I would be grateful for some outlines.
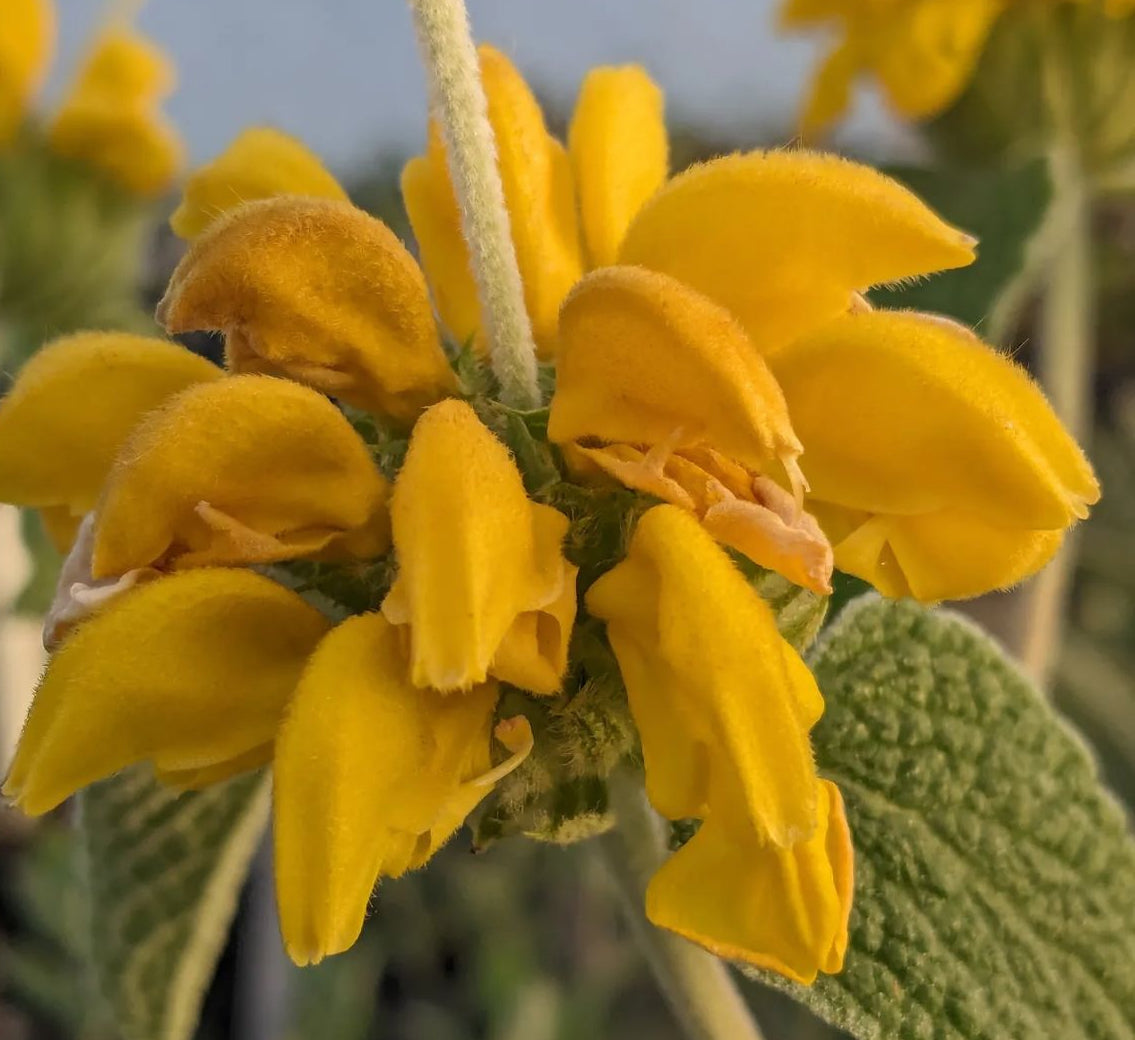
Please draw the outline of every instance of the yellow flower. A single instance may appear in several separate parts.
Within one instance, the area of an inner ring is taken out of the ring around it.
[[[595,69],[585,80],[569,133],[570,153],[548,133],[539,106],[523,79],[503,54],[487,45],[480,49],[482,72],[517,256],[524,282],[526,303],[541,356],[552,356],[559,304],[587,266],[611,262],[625,229],[642,203],[665,181],[668,161],[668,141],[663,121],[661,94],[643,70],[635,66]],[[458,343],[474,340],[484,350],[480,312],[439,129],[431,123],[426,155],[410,160],[403,173],[402,191],[441,320]]]
[[[522,480],[505,447],[483,426],[467,403],[446,401],[426,411],[415,426],[408,454],[396,482],[391,508],[394,542],[399,563],[399,576],[381,608],[389,622],[408,627],[412,682],[441,690],[466,689],[493,676],[538,693],[551,694],[559,689],[575,614],[575,568],[565,561],[560,547],[569,525],[566,517],[553,508],[528,501]]]
[[[842,964],[851,894],[851,852],[839,792],[816,777],[807,734],[823,711],[822,698],[807,667],[779,635],[771,610],[689,513],[666,505],[649,510],[638,523],[626,559],[598,580],[585,596],[589,612],[606,622],[642,742],[648,796],[657,810],[669,819],[697,818],[705,821],[696,835],[664,865],[647,890],[649,918],[725,955],[768,967],[807,983],[820,971],[837,972]]]
[[[157,313],[168,331],[219,330],[226,335],[226,360],[231,371],[281,374],[367,410],[408,423],[426,406],[457,390],[457,381],[442,351],[423,275],[410,255],[385,225],[344,201],[286,195],[243,204],[209,226],[196,240],[175,271]]]
[[[824,590],[832,563],[815,521],[835,547],[835,566],[869,580],[885,593],[931,600],[966,597],[1017,582],[1047,562],[1070,525],[1098,498],[1098,487],[1082,454],[1024,372],[948,320],[870,311],[858,294],[872,285],[970,262],[973,240],[945,224],[897,183],[856,164],[804,151],[730,156],[677,176],[642,208],[623,239],[618,266],[592,273],[577,286],[561,312],[558,376],[548,433],[570,453],[625,483],[692,511],[717,539],[801,584]],[[816,518],[801,512],[776,484],[790,488]]]
[[[162,53],[137,33],[125,28],[109,28],[96,43],[49,128],[50,146],[60,155],[95,167],[132,193],[145,196],[160,194],[169,187],[182,161],[182,146],[176,133],[162,115],[157,104],[173,88],[174,72]]]
[[[242,132],[220,157],[193,173],[186,184],[182,201],[170,219],[171,228],[182,238],[193,240],[220,216],[245,202],[282,195],[299,195],[347,201],[347,194],[316,157],[300,142],[272,128],[258,127]]]
[[[1025,0],[785,0],[781,10],[781,23],[788,28],[828,26],[839,40],[817,69],[800,118],[801,134],[810,138],[840,119],[848,109],[855,80],[865,73],[876,77],[888,102],[899,115],[911,119],[925,119],[947,109],[969,82],[995,21],[1008,9],[1025,6]],[[1135,9],[1130,0],[1105,0],[1104,14],[1119,18]],[[1077,3],[1098,6],[1099,0],[1026,0],[1031,4]]]
[[[29,103],[46,76],[55,42],[55,10],[51,0],[5,0],[3,30],[0,34],[0,146],[7,144],[16,134],[26,115]]]

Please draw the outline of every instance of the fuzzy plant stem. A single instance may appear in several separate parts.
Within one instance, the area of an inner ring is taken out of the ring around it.
[[[509,218],[496,156],[496,148],[464,0],[409,0],[429,85],[431,109],[441,129],[481,307],[493,371],[500,385],[503,402],[516,408],[533,409],[541,405],[534,340],[524,300],[523,284],[510,231]]]
[[[639,778],[617,773],[610,781],[611,802],[617,819],[617,828],[598,839],[609,871],[619,890],[628,919],[660,987],[689,1040],[762,1040],[762,1035],[723,961],[676,935],[655,927],[645,916],[645,890],[650,879],[666,857],[666,848],[660,820],[647,803]]]
[[[1074,149],[1055,150],[1051,162],[1054,185],[1052,241],[1053,245],[1040,314],[1037,374],[1056,412],[1074,437],[1084,446],[1090,437],[1093,417],[1092,378],[1095,369],[1093,256],[1091,228],[1092,199]],[[1053,562],[1036,577],[1026,594],[1027,619],[1020,656],[1024,669],[1043,687],[1048,685],[1062,641],[1070,587],[1075,565],[1077,540],[1073,531]]]

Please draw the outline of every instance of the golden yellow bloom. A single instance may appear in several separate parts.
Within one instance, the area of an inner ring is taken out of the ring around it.
[[[837,43],[817,69],[800,118],[801,134],[810,138],[840,119],[848,109],[855,80],[864,74],[876,77],[890,106],[901,116],[920,120],[939,113],[955,101],[970,80],[995,21],[1010,8],[1044,4],[1073,3],[1099,6],[1099,0],[784,0],[780,20],[786,28],[828,27],[837,37]],[[1131,0],[1105,0],[1102,11],[1110,17],[1121,17],[1135,9]]]
[[[779,634],[771,610],[688,512],[660,505],[641,517],[625,560],[598,580],[585,596],[589,612],[606,622],[642,742],[648,796],[657,810],[671,819],[694,817],[705,821],[698,833],[663,867],[648,889],[647,904],[650,919],[717,950],[809,982],[819,970],[838,971],[842,963],[850,898],[851,857],[840,799],[817,779],[807,735],[823,711],[822,698],[807,667]]]
[[[161,114],[158,103],[173,88],[174,72],[162,53],[148,41],[128,28],[108,28],[90,53],[49,129],[50,146],[60,155],[92,165],[133,193],[146,196],[157,195],[168,188],[181,164],[183,150],[177,134]]]
[[[482,72],[517,256],[524,283],[526,303],[541,356],[550,357],[554,348],[556,317],[561,301],[589,263],[609,263],[634,212],[666,179],[669,147],[662,118],[662,95],[639,67],[594,70],[585,81],[570,132],[571,156],[548,132],[536,100],[518,72],[501,52],[484,45],[480,50]],[[402,191],[440,317],[458,343],[473,339],[483,348],[480,313],[454,194],[447,171],[445,149],[436,125],[431,124],[426,155],[410,160],[403,173]]]
[[[6,0],[3,15],[3,30],[0,34],[0,146],[9,142],[18,130],[26,115],[29,103],[46,76],[55,42],[55,12],[52,0]]]
[[[98,580],[143,568],[173,569],[272,562],[334,551],[373,559],[390,547],[385,483],[366,446],[339,411],[325,398],[301,385],[265,376],[243,374],[184,390],[141,421],[124,445],[106,481],[96,517],[91,575]]]
[[[396,482],[391,508],[394,542],[400,567],[397,579],[381,609],[390,622],[408,628],[412,682],[442,690],[466,689],[493,676],[538,693],[551,694],[559,689],[575,614],[575,569],[565,561],[560,547],[568,527],[567,518],[553,508],[528,501],[520,475],[504,446],[484,427],[468,404],[448,400],[426,411],[415,426],[408,454]]]
[[[301,195],[348,202],[346,193],[313,153],[297,140],[273,128],[259,127],[243,131],[218,158],[193,173],[186,183],[182,200],[170,220],[171,227],[181,238],[194,239],[220,216],[245,202],[282,195]]]
[[[457,390],[456,379],[442,351],[423,275],[410,255],[385,225],[344,201],[284,196],[244,204],[211,225],[195,242],[174,273],[157,314],[170,332],[214,329],[226,334],[226,360],[231,370],[283,375],[352,404],[403,421],[411,421],[424,407]]]
[[[218,380],[224,374],[213,364],[172,342],[122,333],[88,332],[62,337],[42,347],[24,366],[11,390],[0,403],[0,501],[46,510],[65,541],[69,541],[79,517],[94,508],[115,456],[140,417],[186,387]]]

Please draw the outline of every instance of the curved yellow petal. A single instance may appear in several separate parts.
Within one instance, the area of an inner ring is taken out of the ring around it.
[[[463,697],[446,697],[410,684],[399,633],[378,614],[352,617],[327,635],[310,660],[278,737],[275,760],[275,835],[277,891],[282,929],[289,954],[297,964],[315,963],[352,945],[359,935],[373,886],[380,875],[397,876],[414,863],[418,847],[437,848],[462,821],[450,812],[455,799],[469,812],[465,783],[484,769],[489,759],[496,686],[481,685]],[[443,817],[449,827],[444,834],[433,832]],[[487,785],[477,791],[477,800],[491,789]]]
[[[813,678],[778,632],[772,611],[693,517],[676,507],[662,505],[647,511],[639,521],[626,559],[594,583],[585,597],[588,611],[607,623],[608,636],[617,657],[642,742],[648,795],[657,810],[670,818],[724,814],[780,847],[809,838],[816,828],[816,779],[807,732],[821,702]]]
[[[668,177],[669,142],[664,119],[664,101],[662,92],[641,66],[597,67],[585,76],[570,126],[568,141],[579,204],[583,237],[590,266],[613,265],[620,245],[633,217]]]
[[[560,547],[569,520],[554,509],[528,501],[520,475],[507,450],[464,402],[446,401],[426,411],[415,426],[406,460],[396,482],[391,505],[393,536],[399,567],[397,578],[381,609],[392,623],[409,626],[411,680],[417,685],[443,690],[465,689],[487,679],[500,648],[514,625],[529,626],[531,612],[545,612],[554,637],[509,640],[504,678],[519,678],[516,652],[526,645],[525,675],[553,673],[557,689],[566,657],[564,648],[571,629],[565,598],[575,577]]]
[[[212,162],[195,171],[188,179],[181,202],[170,219],[170,227],[183,239],[194,239],[218,217],[244,202],[283,195],[298,195],[348,201],[347,194],[316,156],[297,139],[271,127],[255,127],[244,131]]]
[[[551,354],[559,305],[583,270],[570,164],[564,148],[548,134],[537,100],[506,56],[489,45],[479,49],[481,71],[517,257],[524,284],[525,298],[537,343],[543,357]],[[456,202],[446,164],[445,149],[436,126],[431,126],[426,154],[408,163],[402,182],[404,200],[442,321],[460,344],[474,338],[483,345],[483,329]]]
[[[214,381],[224,374],[214,365],[173,342],[116,332],[84,332],[56,339],[42,348],[24,365],[10,392],[0,402],[0,500],[24,506],[64,507],[76,518],[93,508],[117,452],[140,417],[176,393],[194,384]]]
[[[128,439],[109,476],[96,519],[92,574],[99,579],[144,567],[181,568],[221,564],[262,563],[312,554],[350,539],[352,556],[377,557],[390,545],[386,508],[387,487],[366,446],[342,414],[326,398],[299,384],[266,376],[236,376],[184,391],[145,419]]]
[[[573,291],[561,311],[556,389],[551,406],[548,436],[557,444],[589,438],[640,445],[668,444],[674,450],[707,445],[758,472],[776,460],[793,460],[800,451],[781,392],[767,365],[732,317],[713,301],[666,275],[632,267],[603,268],[586,276]]]
[[[156,195],[168,188],[181,164],[184,150],[177,134],[158,109],[158,101],[173,88],[174,70],[162,52],[147,39],[129,29],[109,29],[97,42],[48,130],[52,149],[62,156],[92,165],[135,194]]]
[[[729,819],[711,816],[693,837],[666,861],[649,884],[646,897],[647,917],[655,924],[684,936],[726,959],[743,961],[781,974],[799,983],[812,984],[818,972],[835,973],[841,970],[846,949],[852,890],[852,848],[839,790],[828,781],[818,781],[818,821],[813,837],[784,849],[745,839],[745,831],[730,826]]]
[[[974,258],[974,239],[942,221],[910,191],[873,169],[835,156],[803,151],[773,151],[731,156],[699,165],[672,179],[639,213],[628,231],[618,256],[619,263],[646,267],[675,277],[724,306],[740,321],[761,353],[770,355],[800,335],[847,311],[855,293],[877,284],[969,264]]]
[[[40,683],[3,791],[26,812],[37,815],[53,808],[75,791],[132,763],[151,759],[162,772],[196,771],[227,762],[270,742],[307,658],[329,626],[323,617],[294,593],[264,577],[245,570],[201,570],[157,580],[127,592],[78,627],[51,659]]]
[[[353,405],[408,422],[426,406],[457,389],[457,381],[442,351],[422,273],[408,252],[384,224],[344,201],[287,196],[246,203],[214,223],[196,240],[175,271],[157,314],[171,333],[207,329],[224,332],[228,364],[234,371],[282,374]]]
[[[959,326],[919,314],[877,311],[842,317],[784,349],[771,363],[787,398],[794,426],[805,446],[813,500],[878,514],[921,515],[947,509],[966,511],[996,527],[1059,530],[1087,515],[1087,507],[1099,499],[1099,489],[1088,461],[1024,370]]]
[[[157,779],[168,786],[183,790],[200,790],[235,777],[244,773],[262,768],[273,760],[274,743],[265,743],[235,757],[207,767],[184,770],[155,771]]]
[[[46,75],[55,43],[56,27],[55,11],[52,0],[5,0],[3,30],[0,34],[0,145],[6,144],[16,133],[25,117],[29,102],[41,85]]]
[[[862,57],[859,50],[845,41],[829,53],[813,74],[801,112],[799,123],[800,136],[806,141],[810,141],[841,119],[850,107],[852,90],[856,77],[862,69]]]

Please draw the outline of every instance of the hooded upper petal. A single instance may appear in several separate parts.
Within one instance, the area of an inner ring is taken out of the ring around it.
[[[641,266],[670,275],[724,306],[745,328],[758,350],[769,356],[800,335],[849,310],[854,294],[877,284],[970,264],[974,258],[974,239],[942,221],[910,191],[874,169],[834,156],[802,151],[773,151],[731,156],[694,167],[674,178],[642,208],[628,231],[618,255],[618,263]]]
[[[476,788],[476,800],[468,799],[468,782],[486,771],[490,761],[492,716],[497,696],[495,684],[480,685],[461,697],[445,697],[436,691],[419,689],[410,682],[399,632],[378,614],[352,617],[324,637],[302,677],[277,740],[275,763],[275,834],[277,890],[282,928],[288,952],[297,964],[315,963],[352,945],[360,932],[372,888],[380,875],[395,876],[421,861],[417,850],[437,848],[492,785]],[[453,807],[459,803],[462,810],[454,820]]]
[[[593,68],[584,79],[569,130],[569,152],[574,174],[584,242],[589,266],[614,265],[620,244],[632,220],[647,199],[664,184],[668,174],[669,144],[664,118],[664,99],[660,89],[640,66]]]
[[[194,243],[175,271],[158,312],[168,331],[217,330],[225,333],[227,362],[234,371],[282,374],[354,405],[402,420],[412,420],[422,408],[457,389],[456,379],[441,348],[423,276],[416,263],[387,226],[348,203],[325,199],[286,196],[247,203],[214,222]]]
[[[28,814],[45,813],[78,789],[136,762],[150,760],[162,771],[197,770],[228,762],[271,742],[284,707],[312,650],[329,626],[323,617],[294,593],[264,577],[246,570],[202,570],[164,578],[128,591],[78,627],[51,659],[37,690],[4,790]]]
[[[221,215],[244,202],[284,195],[299,195],[347,201],[347,194],[314,154],[298,140],[272,127],[254,127],[241,132],[221,155],[192,174],[186,183],[181,203],[170,218],[170,226],[176,234],[185,239],[194,239]]]
[[[537,344],[543,356],[551,354],[557,314],[562,299],[583,270],[570,162],[563,146],[548,134],[539,105],[526,83],[505,55],[488,45],[479,48],[481,71],[514,245],[524,285],[525,299]],[[407,211],[419,245],[423,265],[435,295],[441,318],[458,343],[483,337],[483,327],[456,200],[447,168],[445,147],[436,125],[431,125],[426,155],[412,159],[403,172],[402,189]]]
[[[634,533],[626,559],[596,581],[585,597],[589,612],[607,623],[608,636],[617,658],[642,742],[648,795],[658,811],[671,819],[723,815],[784,848],[813,835],[817,825],[816,777],[807,732],[822,712],[822,701],[814,680],[793,649],[779,636],[772,611],[691,515],[666,504],[645,512]]]
[[[930,316],[908,313],[869,312],[840,318],[783,349],[772,361],[806,452],[812,504],[836,547],[836,565],[878,582],[883,589],[900,588],[923,599],[975,594],[1019,580],[1045,561],[1059,542],[1059,535],[1099,499],[1099,488],[1088,461],[1024,370],[961,327]]]
[[[0,145],[7,143],[16,132],[24,119],[29,102],[46,76],[55,42],[55,12],[52,0],[6,0],[4,11],[4,27],[0,37]]]
[[[57,520],[68,514],[78,517],[93,508],[117,452],[140,418],[176,393],[195,384],[215,381],[224,375],[216,366],[173,342],[116,332],[83,332],[57,339],[43,347],[23,366],[12,388],[0,403],[0,500],[24,506],[66,507]]]
[[[94,166],[132,192],[142,195],[156,195],[167,189],[182,161],[183,150],[179,137],[159,110],[159,101],[173,88],[174,71],[163,53],[144,37],[126,28],[113,28],[104,33],[93,47],[49,129],[50,146],[59,154]]]
[[[494,660],[514,625],[528,626],[534,611],[549,615],[542,632],[514,633],[503,661],[510,682],[522,669],[528,688],[548,694],[559,687],[573,615],[575,570],[564,560],[561,544],[569,520],[554,509],[529,501],[520,474],[506,449],[464,402],[446,401],[428,410],[415,426],[406,459],[395,485],[391,506],[393,537],[400,569],[381,611],[393,623],[408,626],[412,682],[442,690],[465,689],[497,673]],[[525,667],[515,653],[524,646],[531,660]],[[540,674],[553,681],[541,689],[535,679]]]
[[[713,814],[696,834],[664,863],[647,887],[646,914],[655,925],[677,932],[723,958],[747,962],[809,985],[819,972],[834,973],[841,971],[846,950],[852,891],[853,850],[839,790],[828,781],[818,781],[818,822],[813,836],[786,849],[754,841],[749,831]]]
[[[358,556],[378,556],[389,546],[386,483],[362,440],[342,414],[326,398],[301,385],[267,376],[236,376],[184,391],[140,423],[124,446],[110,474],[97,512],[92,572],[97,579],[148,566],[179,568],[215,564],[260,563],[309,555],[332,545],[342,545]]]

